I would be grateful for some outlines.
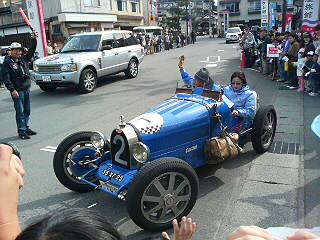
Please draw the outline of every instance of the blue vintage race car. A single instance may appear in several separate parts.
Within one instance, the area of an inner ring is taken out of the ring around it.
[[[58,146],[54,158],[54,171],[59,181],[67,188],[77,192],[85,192],[97,189],[113,197],[126,201],[128,213],[134,222],[143,229],[158,231],[171,227],[171,221],[175,218],[179,219],[191,211],[197,199],[199,181],[194,169],[208,164],[204,151],[205,143],[212,138],[221,134],[221,122],[227,131],[233,128],[233,119],[228,101],[222,97],[222,92],[184,88],[177,88],[175,95],[143,114],[126,123],[121,116],[119,125],[111,134],[110,140],[103,134],[99,132],[78,132],[67,137]],[[268,150],[273,141],[276,129],[277,119],[273,105],[259,108],[250,127],[241,130],[239,141],[249,139],[257,153],[262,153]]]

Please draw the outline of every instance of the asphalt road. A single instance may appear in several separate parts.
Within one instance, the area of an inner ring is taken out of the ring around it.
[[[225,44],[224,40],[210,39],[205,39],[187,47],[168,51],[146,57],[141,65],[138,77],[134,79],[125,79],[124,74],[107,77],[101,80],[97,89],[91,94],[80,95],[69,89],[60,89],[53,93],[42,92],[37,86],[32,86],[32,112],[31,127],[39,133],[30,140],[26,141],[19,140],[16,135],[13,104],[8,92],[0,89],[0,139],[14,142],[21,150],[26,171],[26,182],[21,194],[19,213],[23,225],[27,224],[44,214],[57,209],[73,207],[84,208],[94,205],[91,209],[102,212],[114,223],[119,230],[130,239],[146,239],[160,235],[145,232],[134,224],[126,212],[125,203],[114,199],[98,192],[83,194],[74,193],[66,189],[58,182],[53,172],[52,163],[54,148],[68,135],[77,131],[88,130],[99,130],[109,135],[117,125],[120,115],[124,115],[127,121],[152,107],[173,94],[177,81],[180,77],[177,65],[179,56],[184,54],[186,59],[185,67],[189,72],[194,73],[200,68],[207,66],[216,81],[222,84],[227,84],[233,71],[239,71],[239,52],[235,49],[236,44]],[[245,156],[216,166],[197,170],[201,181],[199,198],[191,214],[198,226],[197,234],[195,239],[224,239],[226,236],[216,236],[224,226],[222,220],[226,218],[230,207],[233,203],[233,199],[239,194],[239,186],[248,173],[251,162],[255,157],[254,153],[249,151]],[[270,81],[262,81],[261,74],[250,70],[246,70],[246,75],[250,86],[259,93],[261,104],[268,104],[272,102],[276,86]]]

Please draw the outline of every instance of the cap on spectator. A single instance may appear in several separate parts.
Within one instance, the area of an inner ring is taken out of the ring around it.
[[[306,54],[312,56],[314,55],[314,52],[312,51],[310,51]]]
[[[305,48],[300,48],[299,53],[304,53],[305,52]]]
[[[17,42],[13,42],[10,46],[11,51],[13,49],[23,49],[21,44]]]

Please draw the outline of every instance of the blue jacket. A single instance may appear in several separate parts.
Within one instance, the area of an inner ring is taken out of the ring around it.
[[[180,68],[180,72],[182,80],[183,80],[184,84],[194,86],[194,77],[187,72],[184,68]],[[217,85],[212,82],[207,82],[209,83],[205,83],[205,87],[207,84],[207,86],[209,85],[212,91],[220,91],[220,89],[219,85]]]
[[[316,62],[314,62],[312,67],[310,71],[312,72],[310,74],[308,80],[313,81],[320,81],[320,65]]]
[[[229,98],[228,99],[234,103],[234,108],[239,112],[239,116],[244,118],[247,120],[253,120],[257,110],[257,96],[255,92],[256,91],[249,90],[251,89],[247,86],[238,91],[234,91],[232,87],[228,86],[224,88],[224,95]]]

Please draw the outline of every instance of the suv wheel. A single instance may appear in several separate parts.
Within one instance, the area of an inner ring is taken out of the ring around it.
[[[138,74],[138,63],[136,59],[131,59],[129,62],[128,67],[125,72],[126,77],[129,78],[135,78]]]
[[[39,85],[39,87],[42,91],[47,92],[53,92],[57,89],[56,88],[55,86],[45,86]]]
[[[97,82],[97,77],[94,71],[93,70],[88,68],[89,69],[84,69],[81,74],[79,84],[79,88],[80,92],[84,93],[88,93],[93,92],[96,86]]]

